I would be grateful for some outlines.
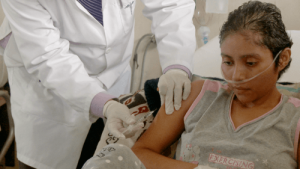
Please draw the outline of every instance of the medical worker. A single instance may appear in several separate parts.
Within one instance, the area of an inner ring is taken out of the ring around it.
[[[82,147],[90,127],[99,117],[106,117],[110,132],[117,137],[126,137],[120,133],[123,129],[122,123],[133,124],[135,119],[129,115],[128,108],[120,103],[114,98],[124,93],[129,93],[131,77],[130,60],[132,53],[134,41],[134,16],[135,0],[83,0],[1,0],[2,5],[6,18],[2,24],[0,32],[1,45],[4,49],[4,57],[8,72],[11,91],[12,112],[14,117],[18,160],[23,164],[40,169],[72,169],[76,168]],[[164,73],[159,83],[159,88],[163,99],[167,106],[167,112],[172,114],[174,107],[179,110],[181,100],[189,96],[192,65],[192,56],[196,47],[194,27],[192,21],[195,5],[193,0],[142,0],[145,6],[144,15],[152,21],[152,31],[155,35],[160,58],[160,62]]]

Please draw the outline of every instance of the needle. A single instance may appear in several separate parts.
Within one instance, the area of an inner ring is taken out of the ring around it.
[[[128,128],[127,126],[127,129],[121,133],[123,134],[128,131],[130,131],[141,122],[145,121],[147,118],[153,114],[155,110],[152,111],[148,113],[144,116],[137,120],[134,124],[129,126]]]

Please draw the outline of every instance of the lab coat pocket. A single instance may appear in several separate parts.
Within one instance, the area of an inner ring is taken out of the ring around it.
[[[132,30],[134,23],[134,13],[135,5],[135,1],[130,0],[128,3],[124,3],[123,1],[123,6],[124,7],[120,8],[120,13],[123,26],[124,32],[127,33]]]
[[[78,117],[82,115],[81,114],[70,108],[67,103],[63,99],[58,96],[50,89],[45,88],[38,79],[34,78],[32,78],[27,87],[26,91],[22,105],[22,109],[23,113],[26,113],[32,115],[39,116],[40,118],[44,118],[45,120],[49,120],[57,123],[62,124],[69,126],[73,126],[76,125],[76,119],[80,118],[84,118],[82,117]]]

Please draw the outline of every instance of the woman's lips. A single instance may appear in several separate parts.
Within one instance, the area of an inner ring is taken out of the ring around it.
[[[241,90],[248,90],[248,88],[238,87],[233,87],[234,89]]]
[[[246,88],[238,87],[233,87],[234,92],[240,94],[238,93],[243,93],[248,91],[250,89]]]

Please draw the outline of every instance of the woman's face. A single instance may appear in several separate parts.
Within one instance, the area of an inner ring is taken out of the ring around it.
[[[221,45],[221,51],[222,61],[221,68],[223,72],[224,76],[227,80],[240,81],[248,79],[260,73],[265,70],[265,72],[251,80],[247,82],[243,83],[233,84],[235,83],[229,83],[229,87],[230,86],[240,102],[246,104],[250,104],[266,96],[275,90],[277,90],[276,85],[278,74],[278,69],[275,69],[275,63],[273,63],[273,57],[271,52],[268,48],[264,46],[260,46],[255,43],[255,39],[259,39],[259,35],[255,34],[250,34],[250,36],[246,36],[239,33],[235,33],[227,36]],[[272,64],[272,65],[268,70],[267,68]]]

